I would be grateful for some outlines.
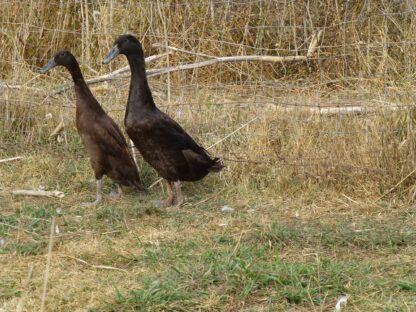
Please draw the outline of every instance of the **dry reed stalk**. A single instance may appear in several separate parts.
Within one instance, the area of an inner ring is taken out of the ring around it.
[[[19,160],[23,158],[24,157],[18,156],[16,157],[8,158],[4,159],[0,159],[0,163],[11,162],[9,161]]]
[[[166,22],[167,16],[163,14],[162,13],[161,5],[159,0],[157,0],[157,10],[158,8],[159,17],[162,23],[165,43],[166,49],[166,61],[167,67],[170,67],[170,64],[169,49],[167,48],[168,44],[168,36]],[[167,95],[168,103],[170,106],[171,100],[171,77],[170,73],[167,73]]]

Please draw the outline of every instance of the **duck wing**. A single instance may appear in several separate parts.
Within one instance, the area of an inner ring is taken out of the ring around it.
[[[203,154],[208,156],[208,152],[193,139],[177,122],[172,119],[167,115],[161,112],[161,114],[157,125],[166,137],[166,141],[171,144],[175,144],[177,149],[184,150],[192,150],[195,152]]]
[[[122,134],[120,129],[114,121],[107,115],[102,115],[94,124],[93,130],[98,144],[102,149],[105,153],[116,157],[120,157],[126,151],[129,153],[127,142]]]

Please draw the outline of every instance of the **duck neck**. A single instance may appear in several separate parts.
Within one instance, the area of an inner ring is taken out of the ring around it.
[[[75,60],[75,63],[70,67],[68,69],[72,77],[74,84],[75,91],[77,100],[77,106],[82,106],[87,104],[90,106],[99,106],[98,102],[96,101],[87,84],[82,74],[78,63]]]
[[[130,86],[128,103],[126,113],[133,112],[145,108],[151,108],[155,107],[153,99],[148,83],[146,75],[145,64],[144,57],[138,54],[128,54],[127,57],[131,70],[131,81]]]

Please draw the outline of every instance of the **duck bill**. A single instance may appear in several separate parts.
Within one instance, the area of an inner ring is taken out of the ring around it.
[[[54,59],[52,59],[54,58],[50,59],[48,63],[43,67],[40,69],[40,73],[43,74],[47,72],[56,66],[57,66],[57,65]]]
[[[117,46],[116,45],[112,47],[112,48],[104,59],[102,63],[105,64],[107,64],[115,58],[120,52]]]

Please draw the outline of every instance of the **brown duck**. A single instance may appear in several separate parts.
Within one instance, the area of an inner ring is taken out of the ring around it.
[[[206,150],[194,141],[180,125],[156,107],[146,77],[144,53],[140,43],[133,35],[122,35],[115,42],[113,47],[109,52],[103,63],[107,64],[119,54],[123,54],[127,57],[131,70],[131,80],[127,107],[124,121],[127,133],[144,158],[166,181],[168,196],[166,200],[162,203],[162,207],[170,207],[173,203],[174,197],[172,184],[175,185],[178,206],[182,204],[184,200],[181,190],[180,181],[196,181],[201,179],[211,172],[219,172],[223,167],[219,158],[211,158]]]
[[[40,71],[42,74],[57,66],[64,66],[70,73],[74,82],[74,86],[76,95],[76,127],[87,150],[96,180],[97,190],[96,201],[89,203],[83,203],[84,207],[98,204],[102,200],[101,181],[102,177],[106,175],[117,183],[117,197],[120,197],[122,193],[120,185],[129,186],[133,187],[136,191],[141,192],[146,191],[141,183],[138,171],[125,139],[118,126],[106,113],[102,108],[91,92],[84,79],[77,61],[75,57],[69,51],[59,51]]]

